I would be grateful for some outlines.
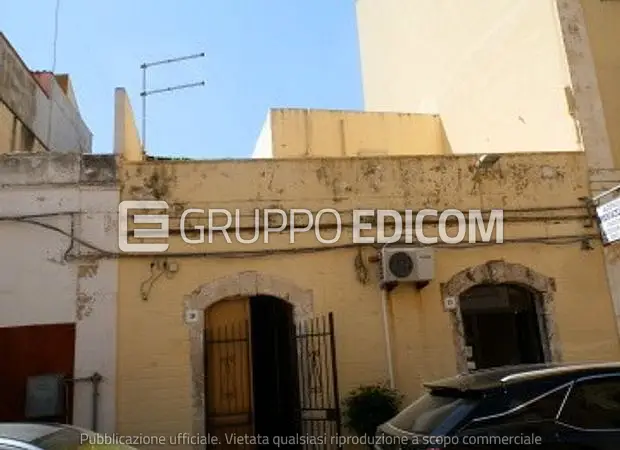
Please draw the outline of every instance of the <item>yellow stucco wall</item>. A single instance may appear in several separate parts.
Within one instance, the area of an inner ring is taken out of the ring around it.
[[[595,65],[597,78],[612,151],[616,168],[620,166],[620,85],[617,81],[620,77],[620,50],[617,44],[620,40],[620,3],[613,1],[587,0],[581,0],[582,7]]]
[[[450,154],[451,150],[444,131],[441,119],[435,115],[325,110],[290,109],[275,109],[270,111],[257,143],[253,157],[258,158],[272,158],[367,156],[427,155]]]
[[[114,126],[114,154],[121,155],[128,161],[141,161],[143,158],[142,143],[136,126],[134,113],[127,93],[124,88],[116,88],[115,93]]]
[[[183,208],[214,208],[241,209],[247,213],[256,208],[305,208],[315,211],[328,207],[341,211],[344,218],[355,208],[386,209],[506,208],[504,237],[508,242],[501,245],[437,249],[435,279],[419,293],[410,286],[401,286],[390,295],[397,387],[411,398],[420,392],[420,382],[456,373],[456,352],[449,314],[442,309],[441,285],[462,270],[499,259],[520,264],[555,280],[554,315],[564,360],[618,360],[620,351],[612,306],[605,279],[603,255],[599,242],[592,241],[593,250],[585,250],[573,239],[564,243],[534,242],[542,238],[591,235],[596,230],[584,227],[586,212],[577,198],[589,195],[584,153],[559,153],[503,155],[495,168],[479,177],[473,177],[474,156],[433,156],[354,159],[348,158],[122,163],[122,199],[166,199],[178,216]],[[274,236],[268,246],[261,241],[251,245],[227,244],[220,235],[212,244],[190,245],[182,243],[178,235],[172,236],[168,255],[178,266],[178,272],[152,280],[152,256],[122,256],[119,265],[118,340],[118,432],[129,435],[192,432],[192,405],[189,332],[183,321],[183,298],[196,289],[219,278],[250,270],[269,276],[278,276],[303,289],[312,290],[314,313],[335,313],[340,389],[342,395],[358,384],[386,380],[387,372],[376,265],[367,260],[375,253],[371,248],[337,247],[326,250],[312,234],[305,234],[289,245],[287,235]],[[281,249],[281,253],[218,255],[214,252],[259,251]],[[369,276],[366,284],[361,276],[358,253]],[[343,233],[341,243],[350,242],[350,230]],[[300,248],[316,247],[311,253]]]

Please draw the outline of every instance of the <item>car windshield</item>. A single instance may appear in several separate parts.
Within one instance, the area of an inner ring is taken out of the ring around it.
[[[476,400],[465,398],[427,393],[401,412],[387,423],[392,426],[398,429],[409,432],[423,434],[434,434],[447,432],[455,425],[456,421],[460,420],[476,406]]]

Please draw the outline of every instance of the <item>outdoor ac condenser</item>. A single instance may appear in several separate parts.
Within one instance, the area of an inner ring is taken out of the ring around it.
[[[414,248],[392,247],[385,247],[382,249],[381,262],[382,282],[385,283],[419,283],[428,282],[432,280],[434,276],[434,250],[430,248]]]

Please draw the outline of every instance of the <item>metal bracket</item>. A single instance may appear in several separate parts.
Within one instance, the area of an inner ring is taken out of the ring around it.
[[[393,291],[398,285],[398,282],[393,281],[387,282],[381,281],[380,284],[380,289],[389,292]]]
[[[595,203],[593,199],[589,197],[580,197],[579,200],[583,202],[586,208],[587,212],[587,217],[584,224],[584,228],[591,228],[594,226],[596,215],[596,207]]]

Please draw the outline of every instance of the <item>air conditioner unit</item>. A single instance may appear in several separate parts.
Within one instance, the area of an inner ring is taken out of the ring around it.
[[[434,251],[430,248],[413,248],[391,247],[385,247],[382,249],[381,262],[382,282],[385,283],[426,283],[432,280],[434,276]]]

